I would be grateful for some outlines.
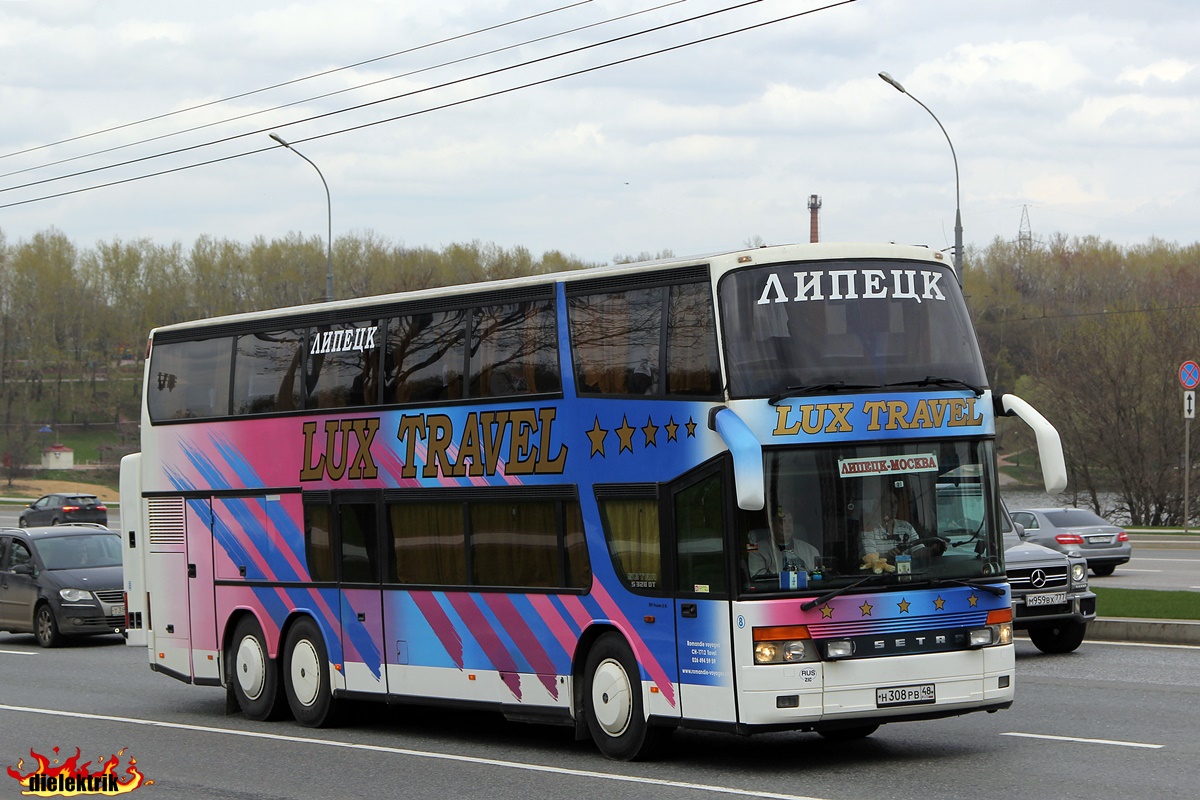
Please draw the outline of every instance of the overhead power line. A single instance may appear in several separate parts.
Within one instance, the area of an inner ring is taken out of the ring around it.
[[[681,3],[687,0],[672,0],[663,4],[531,39],[399,74],[255,111],[163,134],[33,166],[0,174],[0,178],[5,178],[126,149],[244,119],[309,103],[358,90],[504,52],[656,11],[669,6]],[[231,100],[317,77],[340,70],[419,50],[428,47],[512,24],[510,22],[413,48],[334,70],[330,70],[250,92],[246,92],[226,99]],[[222,100],[191,107],[193,108],[149,118],[141,122],[160,119],[175,114],[204,107],[226,101]],[[108,128],[105,132],[139,124],[139,122]],[[573,7],[581,3],[576,3],[556,10]],[[523,21],[531,17],[527,17],[516,21]],[[31,148],[28,152],[41,148]]]
[[[839,0],[821,6],[728,31],[711,35],[518,85],[370,122],[291,141],[293,145],[356,131],[543,85],[732,36],[851,4],[858,0]],[[29,187],[186,152],[356,110],[493,75],[617,42],[758,3],[763,0],[752,0],[744,3],[555,54],[541,57],[437,85],[375,101],[201,144],[22,185],[3,188],[0,193]],[[274,149],[276,144],[132,177],[3,204],[0,209],[14,207],[151,178],[224,162]]]
[[[353,63],[232,95],[134,121],[1,155],[0,160],[132,127],[243,98],[384,60],[499,29],[589,3],[593,0],[579,0],[573,3],[482,28],[476,30]]]

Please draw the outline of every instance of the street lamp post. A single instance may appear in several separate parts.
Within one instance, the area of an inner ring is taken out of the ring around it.
[[[325,302],[333,301],[332,234],[332,223],[331,198],[328,185],[322,173],[315,163],[298,151],[280,136],[272,132],[268,136],[306,161],[315,169],[323,184],[327,195],[327,221],[328,225],[327,240],[327,266],[325,296]]]
[[[956,209],[955,232],[954,263],[959,282],[963,281],[962,264],[962,254],[963,248],[958,164],[952,141],[939,119],[927,106],[905,89],[903,85],[886,72],[879,72],[879,77],[900,92],[908,96],[929,113],[944,134],[950,147],[955,171],[956,193]]]

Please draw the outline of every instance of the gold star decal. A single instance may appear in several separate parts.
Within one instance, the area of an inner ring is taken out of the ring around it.
[[[627,448],[632,454],[633,450],[632,443],[632,438],[637,429],[629,425],[627,420],[623,415],[622,426],[614,430],[620,439],[619,452],[624,452]]]
[[[657,446],[656,437],[658,426],[653,425],[652,418],[648,418],[647,425],[641,428],[641,429],[645,437],[645,442],[644,447]]]
[[[863,617],[871,616],[873,608],[868,601],[864,601],[863,605],[859,607]]]
[[[832,618],[833,612],[834,610],[832,606],[830,606],[828,602],[823,606],[820,609],[823,618]]]
[[[910,603],[906,599],[902,599],[898,604],[898,607],[901,613],[908,613],[909,611]]]
[[[685,425],[687,430],[687,434],[688,438],[695,438],[695,434],[696,424],[694,420],[690,419]]]
[[[673,421],[673,416],[665,427],[667,433],[668,441],[677,441],[677,433],[679,425]]]
[[[934,603],[936,610],[944,610],[945,600],[939,596],[935,599]]]
[[[604,457],[604,440],[608,432],[600,426],[598,416],[592,429],[586,432],[591,444],[591,451],[590,456],[593,457],[598,454]]]
[[[972,607],[977,607],[978,600],[978,596],[973,593],[968,599],[969,605]]]

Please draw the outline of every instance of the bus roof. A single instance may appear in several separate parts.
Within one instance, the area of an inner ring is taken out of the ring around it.
[[[952,264],[940,252],[924,246],[887,243],[855,243],[821,242],[744,248],[690,256],[594,267],[491,281],[441,286],[425,289],[312,303],[187,321],[156,327],[151,332],[151,337],[161,331],[181,331],[225,324],[316,313],[332,314],[366,305],[409,302],[525,287],[627,275],[676,267],[685,268],[727,261],[721,270],[763,261],[818,261],[849,258],[935,261],[953,270]],[[747,255],[750,261],[738,260]]]

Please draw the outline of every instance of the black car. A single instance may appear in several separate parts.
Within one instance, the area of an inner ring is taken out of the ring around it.
[[[31,503],[19,515],[18,523],[20,527],[25,528],[43,525],[58,525],[70,522],[86,522],[107,525],[107,508],[95,495],[72,493],[50,493]]]
[[[102,526],[90,524],[69,524],[60,526],[24,529],[0,528],[0,632],[33,633],[41,647],[54,647],[70,636],[123,633],[125,626],[121,543],[119,534]]]

